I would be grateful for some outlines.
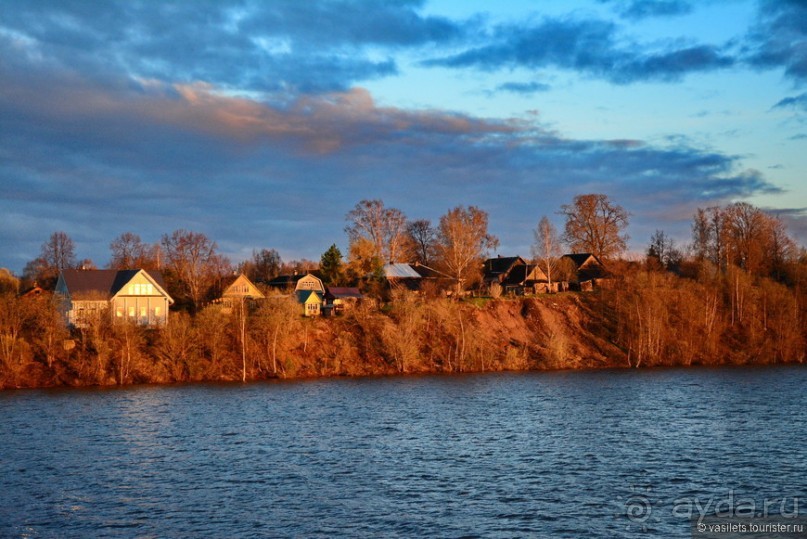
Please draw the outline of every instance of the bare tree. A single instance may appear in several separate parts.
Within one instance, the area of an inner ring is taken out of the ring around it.
[[[649,259],[656,260],[666,269],[670,269],[680,264],[682,258],[682,254],[677,248],[674,240],[662,230],[656,230],[652,236],[647,251],[647,256]]]
[[[570,247],[572,251],[578,253],[589,252],[602,259],[616,257],[627,249],[628,236],[622,232],[627,227],[629,215],[622,207],[611,202],[605,194],[586,194],[576,196],[571,205],[563,205],[560,213],[566,217],[564,240]]]
[[[216,253],[217,247],[216,243],[203,234],[184,230],[176,230],[170,235],[164,235],[161,242],[165,255],[168,268],[178,284],[191,300],[194,310],[199,308],[208,289],[220,278],[222,272],[227,269],[226,259]]]
[[[278,252],[274,249],[264,249],[258,251],[253,251],[252,258],[241,263],[238,268],[240,273],[244,273],[248,278],[254,282],[269,282],[281,273],[282,260]]]
[[[159,247],[154,245],[148,244],[142,241],[139,235],[131,232],[123,233],[110,243],[111,259],[109,265],[110,269],[158,269],[159,265]]]
[[[352,244],[362,238],[369,240],[373,246],[375,256],[386,262],[396,262],[405,256],[405,249],[407,240],[405,215],[398,209],[384,207],[383,201],[376,199],[374,200],[362,200],[345,216],[348,223],[345,230]]]
[[[47,241],[42,244],[39,257],[27,264],[24,271],[24,278],[28,281],[36,281],[44,288],[50,288],[54,287],[60,271],[76,267],[75,245],[72,239],[64,232],[59,231],[53,233]]]
[[[407,233],[413,246],[413,253],[416,261],[422,264],[426,265],[430,264],[434,255],[435,245],[437,234],[430,221],[426,219],[421,219],[408,222],[407,227]]]
[[[552,272],[556,265],[558,260],[562,253],[557,231],[556,229],[546,216],[543,216],[534,232],[535,242],[532,247],[532,254],[541,269],[546,275],[551,291],[552,277]]]
[[[438,232],[437,251],[440,262],[445,271],[456,279],[456,289],[458,294],[462,292],[465,283],[478,276],[480,269],[483,255],[490,249],[495,248],[498,244],[498,239],[488,233],[488,213],[474,206],[467,207],[458,206],[441,217]]]

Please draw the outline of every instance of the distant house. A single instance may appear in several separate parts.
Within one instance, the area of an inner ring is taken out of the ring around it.
[[[544,283],[548,281],[547,277],[537,265],[529,264],[519,256],[513,257],[498,257],[486,260],[483,266],[483,281],[489,288],[495,283],[501,285],[503,293],[522,294],[526,291],[533,292],[537,283]]]
[[[383,265],[382,270],[383,275],[390,287],[405,288],[409,290],[417,290],[421,287],[422,275],[416,271],[414,267],[406,263],[391,263]]]
[[[358,288],[350,287],[328,287],[324,297],[325,301],[325,306],[330,308],[335,315],[354,307],[357,302],[363,298]]]
[[[300,290],[295,293],[297,301],[302,307],[302,314],[307,317],[318,316],[322,314],[325,302],[324,299],[324,292],[317,290]]]
[[[574,253],[572,254],[566,254],[561,257],[561,263],[566,265],[572,275],[569,276],[569,280],[582,290],[591,290],[594,285],[605,279],[609,279],[611,276],[600,259],[595,255],[591,253]]]
[[[217,301],[222,304],[227,308],[231,308],[236,304],[246,300],[252,300],[265,299],[264,295],[246,275],[240,274],[231,281],[230,285],[226,286],[221,296]]]
[[[106,313],[117,321],[127,320],[146,326],[155,327],[167,324],[169,306],[175,302],[166,291],[162,276],[159,272],[150,272],[140,269],[128,270],[64,270],[60,272],[55,291],[60,299],[59,308],[68,323],[75,327],[86,327],[92,319],[97,319]]]

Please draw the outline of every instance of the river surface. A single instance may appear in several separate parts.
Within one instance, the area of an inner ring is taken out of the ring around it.
[[[0,391],[0,537],[559,537],[582,538],[641,537],[690,537],[690,517],[707,508],[766,503],[783,513],[807,515],[807,367],[789,367],[491,374],[323,380],[239,385],[195,385],[114,389]]]

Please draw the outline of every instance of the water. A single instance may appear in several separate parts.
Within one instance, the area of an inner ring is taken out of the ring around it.
[[[686,508],[731,501],[784,501],[787,512],[801,501],[801,515],[807,513],[807,369],[800,367],[582,372],[352,379],[242,385],[209,385],[115,389],[22,391],[0,392],[0,536],[17,537],[645,537],[691,537]]]

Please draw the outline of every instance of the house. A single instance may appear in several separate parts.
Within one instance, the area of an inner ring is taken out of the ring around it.
[[[410,264],[404,263],[391,263],[383,265],[382,269],[383,275],[390,287],[405,288],[409,290],[415,291],[419,289],[421,285],[422,276]]]
[[[566,254],[561,257],[562,272],[567,273],[567,280],[573,283],[582,290],[591,290],[594,285],[611,276],[600,259],[595,255],[591,253],[575,253],[571,254]]]
[[[519,256],[513,257],[499,257],[486,260],[483,266],[483,282],[489,287],[496,283],[500,284],[504,293],[517,294],[522,294],[526,291],[533,292],[537,283],[546,283],[548,280],[545,274],[537,265],[529,264]]]
[[[232,281],[224,290],[220,298],[216,301],[222,304],[227,308],[231,308],[235,305],[247,300],[252,300],[265,299],[264,295],[246,275],[240,274],[232,280]]]
[[[64,270],[60,272],[55,291],[60,299],[59,309],[69,325],[80,328],[87,327],[92,319],[97,319],[107,311],[114,321],[130,320],[144,326],[157,327],[167,324],[169,306],[175,302],[166,291],[162,276],[159,272],[139,269],[127,270]]]
[[[295,293],[297,301],[302,307],[302,314],[307,317],[322,315],[324,304],[324,293],[317,290],[300,290]]]
[[[338,314],[355,306],[356,303],[363,298],[358,288],[350,287],[328,287],[325,296],[325,306],[330,308],[334,314]]]

